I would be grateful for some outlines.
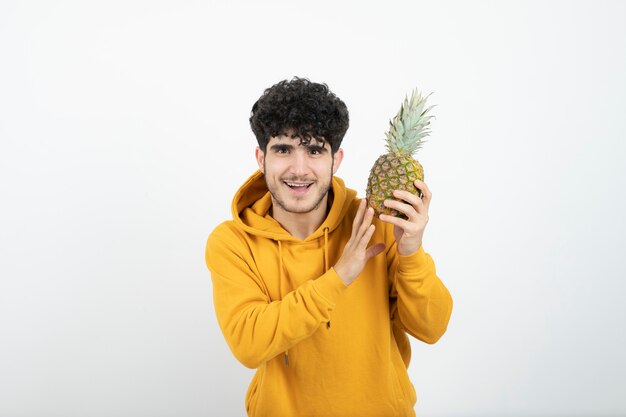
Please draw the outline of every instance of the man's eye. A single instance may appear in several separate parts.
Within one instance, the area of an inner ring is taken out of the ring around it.
[[[315,148],[311,148],[309,151],[310,154],[315,155],[320,155],[321,153],[321,151],[320,150]]]

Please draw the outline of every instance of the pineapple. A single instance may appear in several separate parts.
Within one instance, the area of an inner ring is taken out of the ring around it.
[[[392,194],[395,189],[406,190],[421,197],[421,192],[413,185],[416,179],[423,181],[424,175],[422,165],[411,156],[421,148],[425,137],[429,135],[430,131],[428,127],[433,116],[427,113],[435,106],[425,107],[427,96],[423,96],[415,89],[412,93],[411,98],[406,97],[398,113],[390,122],[390,127],[386,135],[386,146],[388,153],[380,156],[375,163],[370,172],[366,192],[366,199],[369,205],[374,208],[376,216],[386,214],[397,217],[406,218],[404,214],[383,205],[385,199],[395,199]]]

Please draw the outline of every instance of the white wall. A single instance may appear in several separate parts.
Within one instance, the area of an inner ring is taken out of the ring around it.
[[[347,155],[339,173],[362,196],[370,166],[383,149],[383,136],[405,93],[416,86],[429,93],[436,106],[432,137],[418,156],[426,170],[426,179],[434,195],[425,243],[456,302],[448,333],[434,347],[415,342],[410,374],[419,394],[419,416],[557,416],[624,415],[626,324],[624,245],[626,126],[626,3],[618,1],[404,2],[103,1],[99,2],[2,0],[0,12],[0,416],[242,416],[245,391],[252,373],[233,359],[217,327],[212,305],[210,275],[204,264],[204,241],[214,226],[229,217],[231,195],[254,168],[254,140],[247,121],[252,104],[267,86],[295,75],[326,83],[350,106],[352,124],[343,144]]]

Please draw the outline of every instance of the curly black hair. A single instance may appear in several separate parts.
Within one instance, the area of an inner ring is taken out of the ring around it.
[[[283,80],[265,90],[263,94],[253,106],[249,121],[253,132],[257,139],[260,148],[265,153],[270,137],[285,134],[287,130],[293,129],[295,136],[300,138],[302,144],[307,144],[313,138],[330,144],[332,155],[338,150],[349,125],[349,115],[347,107],[344,102],[331,92],[326,84],[314,83],[305,78],[295,77],[291,80]]]

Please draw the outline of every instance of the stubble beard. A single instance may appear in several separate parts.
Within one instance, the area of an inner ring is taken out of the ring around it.
[[[279,196],[279,189],[282,184],[275,186],[269,183],[266,177],[266,184],[272,198],[272,202],[282,209],[284,211],[290,213],[305,214],[317,210],[320,206],[332,187],[332,180],[334,164],[333,160],[327,185],[324,190],[320,190],[319,197],[313,206],[309,208],[305,207],[301,208],[290,208]],[[264,172],[267,172],[264,160]],[[297,181],[297,179],[289,179],[287,180]],[[317,180],[315,184],[319,183]]]

